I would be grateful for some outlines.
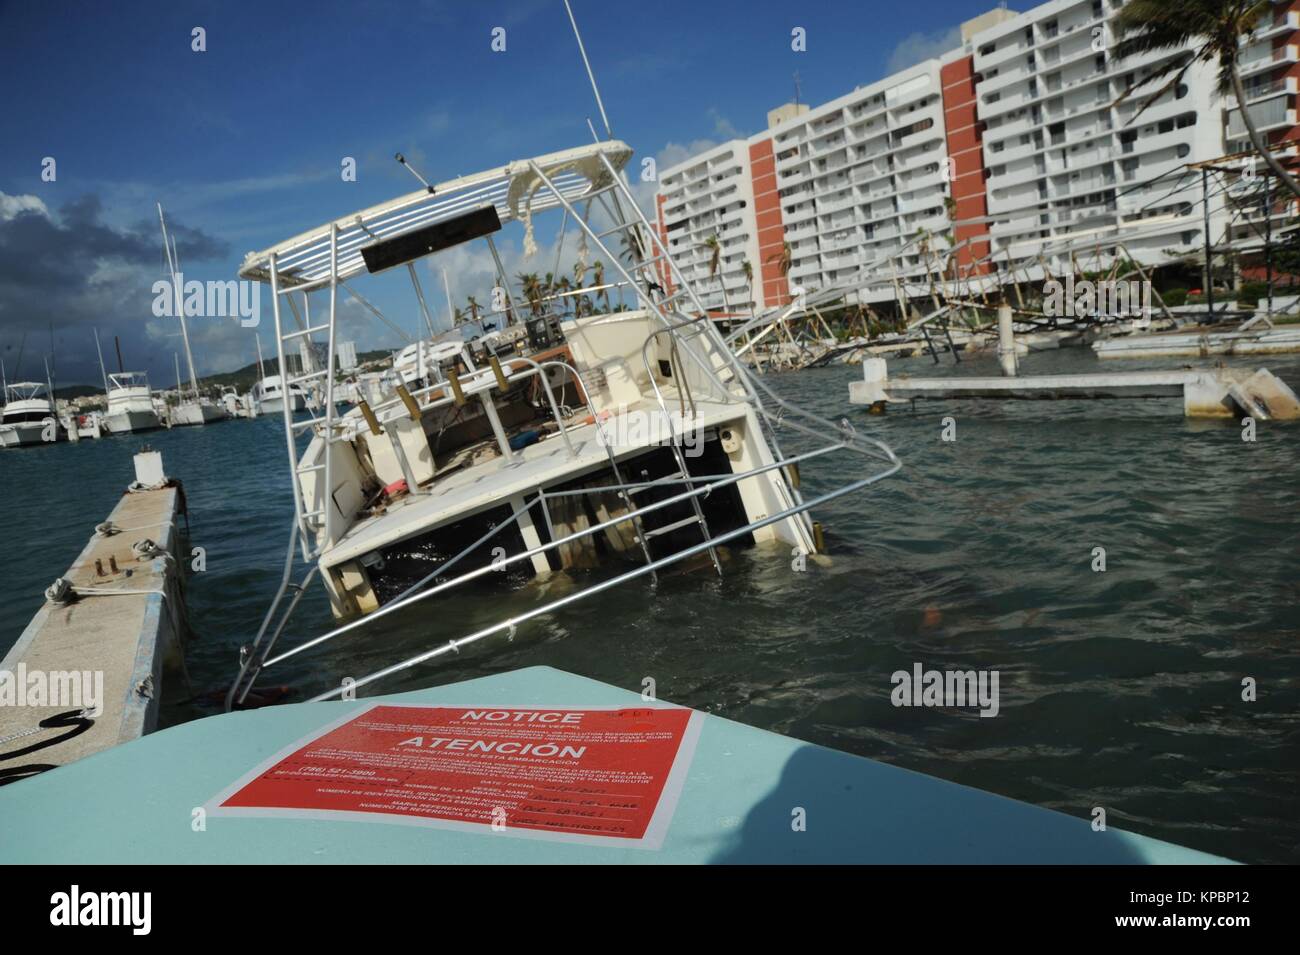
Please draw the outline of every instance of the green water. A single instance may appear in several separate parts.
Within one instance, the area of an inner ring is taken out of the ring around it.
[[[721,580],[710,573],[633,583],[522,627],[512,643],[496,638],[386,680],[382,692],[414,688],[543,663],[639,691],[652,678],[659,698],[1085,817],[1104,806],[1109,824],[1250,862],[1300,862],[1300,575],[1300,427],[1260,424],[1255,443],[1243,442],[1237,423],[1186,421],[1178,401],[921,403],[876,419],[847,404],[847,386],[860,369],[842,367],[768,378],[777,391],[889,442],[905,463],[901,473],[816,514],[826,527],[831,560],[795,573],[786,554],[761,549],[734,556]],[[291,510],[282,428],[276,418],[0,454],[0,477],[9,489],[0,646],[10,645],[40,603],[40,591],[68,565],[130,478],[130,454],[145,440],[164,452],[167,470],[185,480],[194,542],[207,551],[208,570],[190,580],[189,600],[196,637],[187,655],[196,698],[166,709],[171,722],[218,711],[210,693],[226,686],[278,583]],[[411,609],[266,672],[263,685],[287,685],[298,699],[561,595],[584,582],[560,575],[543,587],[486,592]],[[892,706],[890,675],[918,663],[933,669],[998,669],[1000,715]],[[317,587],[304,601],[284,642],[289,646],[331,625],[323,594]],[[1071,350],[1026,358],[1025,374],[1094,370],[1091,352]],[[803,468],[806,495],[848,479],[853,458]],[[1266,366],[1300,387],[1300,357],[1282,356],[1242,363]],[[991,358],[965,361],[955,373],[997,373]],[[890,363],[895,370],[929,374],[927,359]],[[941,441],[945,415],[956,419],[956,442]],[[1245,677],[1257,681],[1257,702],[1241,701]],[[1106,571],[1092,570],[1095,547],[1105,547]],[[786,451],[811,446],[790,434]],[[1145,367],[1108,362],[1108,371]]]

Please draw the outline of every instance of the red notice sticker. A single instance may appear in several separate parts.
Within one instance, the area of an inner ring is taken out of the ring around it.
[[[209,814],[220,816],[280,816],[396,822],[576,842],[658,848],[668,828],[693,752],[703,715],[692,710],[655,703],[623,708],[535,708],[375,704],[297,742],[234,784],[209,804]]]

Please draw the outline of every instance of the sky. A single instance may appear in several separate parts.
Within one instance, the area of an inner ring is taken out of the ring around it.
[[[178,321],[155,315],[154,283],[167,275],[155,203],[164,207],[186,281],[232,280],[245,254],[419,186],[393,158],[399,151],[431,183],[590,141],[587,121],[602,125],[561,0],[374,0],[266,2],[0,0],[0,88],[5,91],[0,128],[0,353],[7,377],[44,380],[43,358],[53,353],[56,386],[101,381],[93,334],[98,329],[111,373],[117,337],[127,370],[146,370],[156,388],[174,383],[173,356],[181,349]],[[603,3],[571,0],[615,135],[664,168],[718,143],[763,130],[768,110],[794,98],[796,71],[803,101],[815,105],[959,45],[958,23],[997,5],[995,0],[927,0],[923,3],[708,0]],[[269,292],[263,292],[260,327],[245,328],[237,317],[192,317],[187,322],[199,376],[233,370],[255,359],[257,333],[267,354],[274,352]],[[446,269],[458,307],[469,294],[486,303],[494,280],[486,244],[479,242],[422,261],[422,282],[440,323],[449,322],[441,273]],[[422,320],[405,270],[360,279],[356,287],[412,335]],[[538,255],[522,258],[522,229],[510,225],[497,240],[508,272],[547,272],[553,264],[560,220],[558,215],[537,219]],[[402,340],[343,298],[341,332],[362,350],[399,347]],[[806,51],[791,50],[794,28],[805,30]],[[355,181],[343,180],[343,159],[355,160]],[[194,51],[194,28],[204,30],[205,51]],[[565,245],[566,268],[577,239],[572,231]],[[504,30],[504,51],[491,48],[498,30]]]

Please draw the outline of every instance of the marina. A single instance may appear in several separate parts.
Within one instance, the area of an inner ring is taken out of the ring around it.
[[[1300,125],[1251,109],[1273,67],[1239,60],[1258,40],[1300,38],[1300,10],[1266,3],[1205,41],[1227,46],[1184,62],[1143,0],[1050,0],[1027,11],[969,9],[907,61],[873,50],[887,73],[810,107],[800,86],[757,127],[735,126],[712,107],[713,134],[673,139],[698,118],[650,109],[641,86],[678,68],[627,57],[597,11],[564,0],[490,30],[491,72],[457,46],[437,90],[420,100],[397,56],[377,58],[366,84],[393,96],[364,102],[350,80],[287,50],[285,69],[314,88],[290,111],[245,38],[194,26],[190,53],[219,68],[206,80],[160,55],[180,94],[213,106],[202,121],[244,138],[234,176],[227,149],[165,139],[151,172],[92,181],[70,160],[40,194],[0,163],[0,311],[1,478],[12,492],[0,562],[0,863],[79,865],[596,864],[1107,866],[1289,864],[1300,858],[1296,597],[1300,385]],[[367,10],[354,38],[382,22],[395,50],[428,26],[426,9],[404,22]],[[808,36],[771,10],[755,10],[796,54]],[[1093,23],[1115,47],[1085,48]],[[336,38],[354,35],[323,6]]]

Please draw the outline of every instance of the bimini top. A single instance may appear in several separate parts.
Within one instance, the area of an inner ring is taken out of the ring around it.
[[[109,373],[110,390],[121,390],[135,388],[148,388],[149,384],[146,372],[135,371],[129,372]]]
[[[622,141],[609,141],[535,157],[435,185],[337,219],[266,250],[247,254],[238,274],[241,278],[269,282],[271,254],[276,258],[277,281],[286,288],[328,282],[330,274],[330,226],[338,226],[338,278],[342,280],[365,271],[376,272],[410,260],[409,255],[375,255],[376,247],[451,220],[462,220],[475,213],[490,220],[494,209],[499,224],[518,219],[529,225],[532,212],[559,206],[559,202],[529,165],[537,165],[570,203],[612,183],[602,156],[619,172],[633,153]],[[462,235],[441,238],[441,248],[497,229],[496,221],[486,224],[481,221]]]
[[[33,382],[16,382],[7,384],[7,390],[11,401],[33,400],[39,397],[47,389],[45,384]]]

